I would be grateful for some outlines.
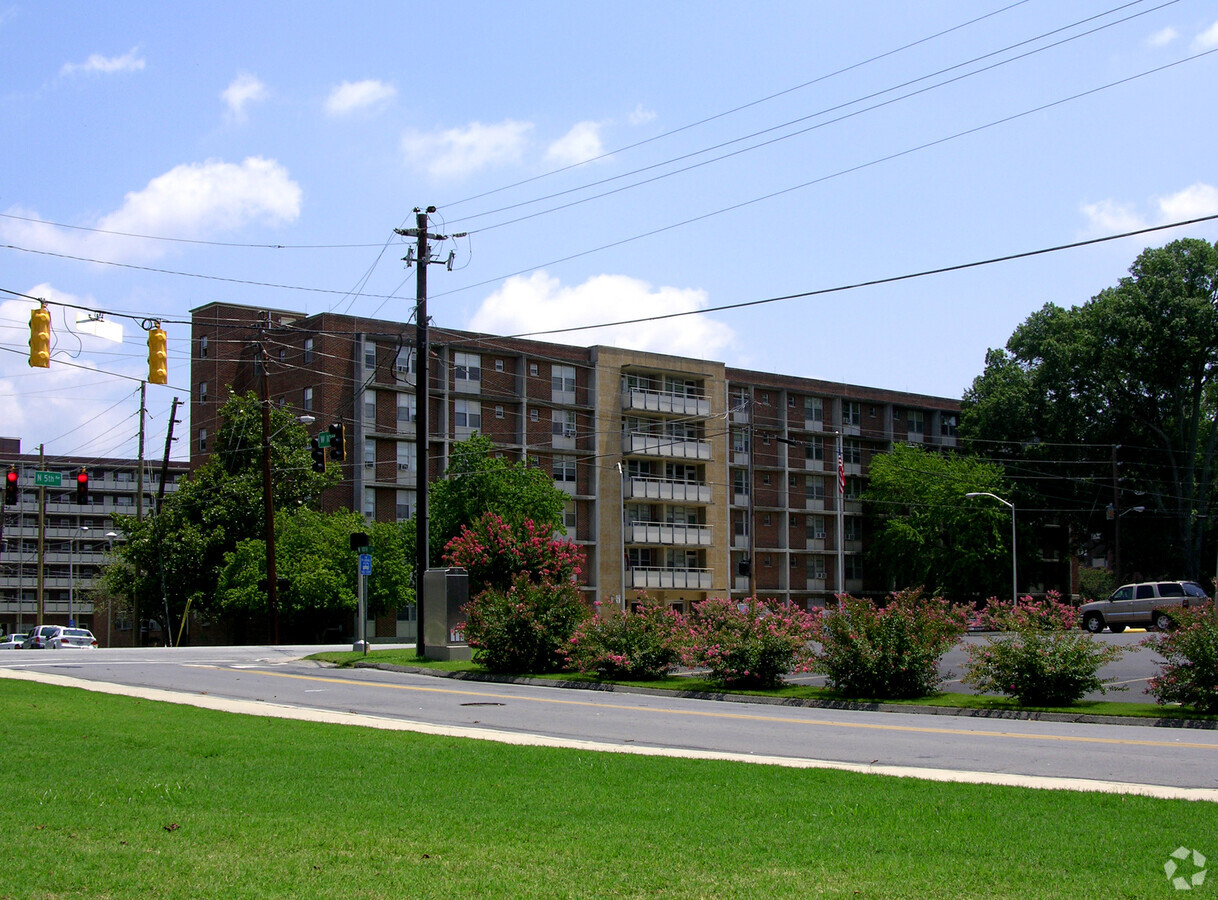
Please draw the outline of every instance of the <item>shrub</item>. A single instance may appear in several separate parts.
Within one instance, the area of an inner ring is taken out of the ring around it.
[[[446,565],[459,566],[467,570],[472,592],[488,589],[508,591],[518,574],[525,573],[537,582],[547,581],[556,584],[572,581],[581,571],[583,555],[579,547],[569,540],[557,539],[545,533],[531,520],[525,520],[518,531],[494,513],[485,513],[469,525],[463,526],[460,534],[452,539],[445,548],[443,560]]]
[[[1071,631],[1078,626],[1078,611],[1076,607],[1063,601],[1059,592],[1050,590],[1042,601],[1038,601],[1029,596],[1022,598],[1018,605],[1013,608],[1004,604],[996,598],[990,598],[986,606],[976,617],[975,624],[984,630],[1010,632],[1029,630],[1038,631]]]
[[[492,588],[482,592],[463,608],[466,618],[463,628],[467,642],[474,651],[474,659],[492,672],[509,673],[541,673],[562,669],[564,658],[559,651],[566,646],[576,628],[590,613],[576,585],[568,581],[557,584],[547,581],[536,582],[520,572],[507,590]]]
[[[986,693],[1000,693],[1013,698],[1023,706],[1064,706],[1075,702],[1091,691],[1106,693],[1108,682],[1099,678],[1097,673],[1101,667],[1121,656],[1124,648],[1108,646],[1082,633],[1025,625],[1011,634],[989,639],[983,644],[968,646],[964,682]]]
[[[753,598],[738,604],[722,598],[711,598],[696,605],[687,622],[688,643],[683,653],[685,664],[697,668],[709,668],[711,680],[727,687],[777,688],[786,672],[806,671],[808,646],[813,620],[809,614],[796,607],[783,607]]]
[[[915,698],[936,692],[940,683],[939,660],[963,635],[967,626],[967,610],[953,606],[941,597],[925,598],[920,589],[891,594],[885,606],[879,607],[869,600],[840,596],[838,610],[824,612],[814,629],[814,637],[821,647],[814,655],[812,670],[828,675],[828,685],[848,697],[886,698]]]
[[[567,668],[604,679],[641,680],[660,678],[669,673],[680,662],[684,617],[660,602],[645,600],[633,610],[622,611],[615,607],[605,608],[598,602],[597,616],[583,622],[575,631],[563,652],[567,660]]]
[[[1168,633],[1146,639],[1143,644],[1155,649],[1166,661],[1160,665],[1160,674],[1151,679],[1147,692],[1152,693],[1159,704],[1177,703],[1203,713],[1218,713],[1218,615],[1211,601],[1197,607],[1177,610],[1174,614],[1176,629]]]

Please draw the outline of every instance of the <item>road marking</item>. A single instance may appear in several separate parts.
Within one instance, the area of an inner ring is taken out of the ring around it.
[[[1218,743],[1205,743],[1045,734],[904,725],[868,722],[853,722],[703,710],[679,710],[540,696],[528,696],[467,689],[386,683],[268,671],[263,674],[273,677],[366,687],[370,686],[414,692],[446,694],[528,702],[642,712],[704,718],[767,722],[912,733],[998,737],[1026,740],[1042,740],[1073,743],[1218,750]]]

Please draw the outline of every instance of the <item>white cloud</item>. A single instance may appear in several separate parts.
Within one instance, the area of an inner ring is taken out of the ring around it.
[[[392,85],[376,80],[364,80],[356,82],[345,82],[332,89],[325,103],[325,111],[332,116],[346,115],[358,111],[372,109],[387,104],[396,94],[396,90]]]
[[[519,163],[529,134],[533,127],[531,123],[507,120],[500,123],[487,125],[474,121],[465,127],[427,134],[409,133],[403,137],[401,147],[407,162],[423,166],[432,176],[440,178],[459,178],[486,168]]]
[[[142,70],[145,66],[145,60],[138,55],[138,46],[123,55],[115,57],[105,57],[99,54],[91,54],[84,63],[65,63],[60,70],[61,76],[71,76],[79,73],[94,74],[107,74]]]
[[[1118,233],[1137,229],[1146,226],[1145,220],[1127,205],[1122,205],[1111,199],[1106,199],[1097,203],[1083,204],[1079,207],[1090,223],[1090,231],[1098,233]]]
[[[1163,47],[1171,43],[1179,36],[1178,32],[1175,28],[1168,26],[1152,34],[1148,39],[1148,44],[1152,47]]]
[[[222,92],[221,96],[227,106],[230,117],[237,121],[245,120],[246,112],[246,106],[251,103],[264,100],[269,96],[269,92],[265,84],[254,75],[247,73],[242,73]]]
[[[703,290],[668,287],[654,288],[644,281],[620,275],[596,275],[578,286],[566,287],[543,271],[531,275],[510,277],[499,290],[485,299],[471,319],[470,329],[497,334],[510,334],[655,316],[705,308],[709,302]],[[599,344],[703,359],[718,359],[736,337],[730,326],[701,314],[670,319],[564,334],[553,339],[585,345]]]
[[[279,225],[294,221],[299,215],[303,191],[279,162],[252,156],[239,165],[216,160],[180,165],[151,180],[142,190],[126,193],[122,207],[100,218],[93,226],[102,231],[199,239],[233,231],[252,223]],[[65,230],[41,221],[24,222],[0,219],[0,234],[20,246],[116,261],[154,258],[163,254],[169,246],[161,242],[141,241],[112,234]],[[13,214],[36,220],[38,215],[21,209],[10,209]]]
[[[657,113],[653,110],[647,109],[640,103],[636,107],[629,115],[629,123],[633,126],[637,126],[645,124],[653,120],[657,117]]]
[[[1163,222],[1180,221],[1218,213],[1218,188],[1199,182],[1183,190],[1165,197],[1158,198],[1157,202]]]
[[[553,165],[568,166],[586,162],[602,155],[604,151],[599,132],[603,123],[584,121],[577,124],[565,135],[550,145],[546,154],[546,161]]]
[[[1196,37],[1193,42],[1193,49],[1200,51],[1212,49],[1218,46],[1218,21],[1217,21]]]

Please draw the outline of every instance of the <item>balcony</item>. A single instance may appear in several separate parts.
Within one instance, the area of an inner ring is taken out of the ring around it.
[[[625,491],[627,498],[689,503],[707,504],[711,502],[711,486],[704,484],[650,477],[629,477],[625,483]]]
[[[824,551],[826,542],[825,535],[823,532],[816,536],[810,536],[806,538],[805,549],[812,551]]]
[[[713,571],[709,569],[651,568],[635,567],[627,571],[628,587],[638,589],[679,589],[708,590],[712,589]]]
[[[711,526],[690,524],[647,522],[633,522],[628,525],[627,543],[638,544],[680,546],[710,546],[712,542]]]
[[[824,573],[820,573],[816,575],[811,575],[807,578],[806,585],[806,590],[811,591],[822,592],[826,590],[826,578]]]
[[[711,460],[711,447],[710,442],[634,432],[628,432],[623,435],[623,453],[627,455],[643,455],[682,459]]]
[[[710,402],[708,398],[682,394],[634,389],[623,392],[622,405],[624,410],[673,414],[685,416],[710,417]]]

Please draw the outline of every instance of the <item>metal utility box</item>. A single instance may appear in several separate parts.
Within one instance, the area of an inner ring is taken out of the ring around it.
[[[424,620],[421,624],[425,645],[425,658],[440,660],[471,660],[471,650],[457,626],[465,620],[461,609],[469,600],[469,581],[467,572],[462,567],[427,569],[424,578]]]

